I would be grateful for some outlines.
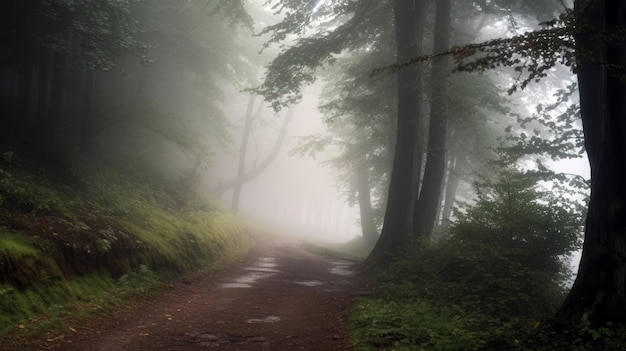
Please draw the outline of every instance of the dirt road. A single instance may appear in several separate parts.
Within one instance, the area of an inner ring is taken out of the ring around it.
[[[365,280],[352,272],[350,262],[323,257],[304,251],[296,242],[284,242],[259,245],[244,259],[223,271],[199,274],[187,281],[175,283],[167,294],[105,319],[97,320],[78,326],[57,338],[34,345],[32,349],[49,350],[183,350],[187,351],[202,350],[351,350],[351,344],[346,328],[348,311],[355,298],[367,289]]]

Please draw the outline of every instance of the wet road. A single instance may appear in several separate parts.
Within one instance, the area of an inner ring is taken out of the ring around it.
[[[176,283],[170,292],[159,298],[106,318],[95,319],[66,333],[40,343],[33,349],[60,350],[182,350],[188,351],[217,349],[229,350],[350,350],[351,344],[347,329],[348,310],[356,298],[367,290],[366,280],[352,271],[353,266],[351,262],[322,257],[303,250],[297,243],[284,241],[279,243],[258,245],[244,260],[221,272],[209,274],[199,274],[186,283]]]

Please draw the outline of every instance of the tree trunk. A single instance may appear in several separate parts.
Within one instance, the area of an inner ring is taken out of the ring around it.
[[[381,235],[375,247],[368,257],[365,263],[365,268],[388,262],[398,250],[408,242],[413,231],[414,186],[416,129],[416,124],[420,117],[421,108],[419,98],[421,91],[421,65],[415,64],[401,69],[397,71],[398,101],[398,114],[396,130],[396,141],[388,197]],[[394,12],[397,54],[397,62],[403,62],[421,54],[421,45],[425,12],[425,0],[410,1],[402,0],[394,0]]]
[[[456,156],[450,156],[448,167],[448,174],[444,200],[443,205],[441,217],[442,226],[445,227],[449,226],[452,207],[454,203],[457,188],[459,183],[459,179],[456,173]]]
[[[35,58],[32,48],[28,47],[24,50],[19,69],[18,92],[18,115],[12,117],[16,124],[16,126],[21,133],[23,128],[27,125],[27,121],[31,119],[33,111],[32,107],[34,99],[33,98],[34,82],[36,70]]]
[[[626,108],[623,98],[626,94],[626,83],[623,79],[626,65],[626,48],[623,41],[609,41],[609,33],[619,27],[622,31],[626,23],[626,14],[623,2],[613,1],[576,1],[579,28],[592,28],[587,32],[578,32],[576,38],[578,57],[578,78],[580,89],[580,104],[586,147],[592,171],[591,195],[586,223],[584,246],[577,277],[571,290],[556,317],[557,322],[562,326],[571,327],[587,321],[596,326],[609,322],[626,323],[626,237],[626,151]],[[600,41],[594,31],[601,33]],[[591,57],[591,53],[600,57]]]
[[[53,65],[45,50],[40,50],[40,53],[37,58],[37,65],[38,69],[37,80],[37,96],[35,117],[31,126],[35,132],[36,138],[41,139],[44,133],[44,122],[48,117],[49,113],[50,97],[52,74]]]
[[[288,111],[275,142],[273,148],[268,156],[255,168],[247,173],[241,178],[242,184],[244,184],[252,180],[261,174],[266,169],[268,168],[277,157],[286,136],[288,127],[294,115],[294,109],[292,106]],[[219,183],[213,190],[213,195],[219,198],[227,191],[235,187],[238,182],[237,178],[231,180]]]
[[[47,115],[41,125],[43,138],[41,140],[42,144],[46,150],[53,146],[56,140],[56,137],[59,121],[63,112],[65,93],[65,73],[63,68],[64,60],[61,54],[55,53],[53,56],[52,65],[52,69],[49,99],[49,106]]]
[[[254,119],[253,114],[253,109],[257,95],[251,94],[249,99],[245,117],[242,140],[240,148],[238,168],[235,187],[234,188],[231,206],[231,210],[236,213],[238,211],[240,194],[244,183],[243,180],[245,172],[245,167],[247,155],[248,143],[252,127],[252,123]]]
[[[96,134],[94,117],[92,113],[94,85],[95,85],[95,71],[88,69],[84,69],[84,76],[82,84],[82,103],[80,115],[80,119],[82,124],[80,137],[81,139],[81,151],[87,154],[91,154],[93,151],[93,142]]]
[[[42,54],[39,56],[37,92],[38,90],[36,115],[32,126],[34,133],[31,134],[37,139],[33,142],[47,152],[54,143],[59,119],[62,112],[65,84],[65,78],[63,68],[63,58],[60,54],[41,49]]]
[[[370,190],[369,173],[367,165],[366,154],[363,152],[358,152],[358,158],[355,163],[355,175],[357,186],[360,218],[363,240],[367,248],[372,248],[375,244],[379,235],[374,220],[374,215],[372,207]]]
[[[445,156],[447,120],[446,115],[446,78],[449,68],[449,56],[445,55],[434,59],[432,69],[432,92],[430,121],[428,137],[428,144],[426,164],[419,199],[416,205],[414,216],[414,234],[416,238],[425,239],[430,239],[434,228],[440,203],[445,173]],[[436,7],[434,41],[434,53],[444,52],[449,46],[449,39],[451,15],[451,0],[439,0]]]

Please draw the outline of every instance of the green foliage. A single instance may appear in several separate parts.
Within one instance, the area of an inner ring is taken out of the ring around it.
[[[39,212],[51,210],[61,203],[61,195],[55,190],[50,188],[48,184],[43,184],[33,181],[33,176],[28,179],[24,179],[20,177],[16,177],[13,173],[0,168],[0,204],[4,203],[15,207],[21,211],[32,211]]]
[[[536,106],[536,110],[531,116],[525,117],[515,114],[517,124],[523,132],[511,133],[512,125],[507,126],[505,130],[507,132],[506,139],[509,144],[504,148],[511,157],[519,158],[526,155],[545,155],[554,160],[580,157],[584,149],[584,138],[580,121],[580,108],[576,96],[578,92],[578,83],[572,82],[557,90],[553,97],[556,102],[545,105],[540,104]]]
[[[614,351],[623,350],[626,346],[626,325],[618,325],[608,322],[607,324],[598,326],[593,328],[586,324],[580,326],[576,329],[566,330],[560,331],[551,329],[547,327],[540,327],[534,328],[528,332],[526,338],[520,340],[518,348],[520,350],[553,351]]]
[[[116,236],[114,231],[110,229],[106,229],[102,230],[99,230],[98,233],[101,237],[97,242],[98,249],[102,252],[106,252],[110,250],[112,246],[113,242],[117,241],[117,236]]]
[[[223,260],[246,251],[250,244],[249,227],[234,216],[216,211],[199,210],[198,206],[181,208],[156,180],[133,169],[109,166],[80,158],[64,163],[47,164],[21,149],[0,160],[0,170],[8,186],[0,188],[0,194],[7,200],[0,204],[0,340],[19,329],[19,336],[26,332],[41,333],[61,327],[66,317],[76,318],[102,309],[111,308],[128,299],[159,291],[164,279],[200,268],[217,265]],[[60,200],[46,208],[44,216],[35,211],[57,196]],[[15,202],[16,185],[22,187],[19,198],[28,200],[20,203]]]
[[[24,323],[28,321],[27,317],[38,315],[44,323],[43,327],[50,327],[50,324],[58,323],[60,318],[68,312],[72,305],[81,303],[85,304],[96,303],[106,304],[107,302],[102,300],[115,286],[111,277],[104,274],[91,274],[66,281],[56,281],[38,285],[22,291],[4,283],[0,284],[0,293],[4,298],[0,300],[0,325],[3,331],[0,335],[16,328],[18,323]]]
[[[144,64],[150,62],[147,56],[149,46],[142,42],[139,38],[142,33],[135,12],[137,4],[142,0],[121,0],[111,1],[89,0],[85,1],[67,0],[39,0],[26,3],[26,10],[29,15],[26,27],[21,30],[28,35],[28,39],[40,46],[61,54],[65,57],[66,63],[69,67],[86,67],[93,70],[109,71],[119,66],[126,54],[130,53],[138,55]]]
[[[7,256],[11,255],[17,257],[31,256],[35,256],[38,252],[37,248],[32,241],[26,238],[15,233],[10,231],[5,227],[0,226],[0,254]],[[0,264],[4,263],[0,259]]]
[[[269,34],[270,38],[266,46],[284,41],[291,35],[297,35],[301,38],[293,45],[283,47],[281,53],[269,64],[264,82],[254,90],[268,100],[276,110],[301,100],[303,87],[311,84],[317,79],[316,74],[318,69],[329,63],[333,63],[339,54],[346,50],[359,48],[370,39],[380,34],[380,25],[388,26],[391,8],[389,3],[377,1],[361,1],[327,2],[318,12],[313,13],[313,6],[303,6],[301,1],[270,1],[273,10],[282,16],[281,22],[265,27],[261,34]]]
[[[147,266],[142,264],[138,266],[135,270],[128,273],[119,278],[118,285],[122,292],[129,293],[137,293],[145,294],[155,290],[153,289],[159,285],[159,276]]]
[[[571,273],[566,262],[569,253],[578,247],[582,230],[582,214],[560,202],[550,193],[540,190],[537,185],[538,178],[511,168],[498,169],[493,179],[484,178],[475,184],[477,195],[476,201],[457,213],[458,219],[451,227],[447,237],[435,243],[417,243],[379,273],[376,293],[373,298],[361,301],[352,313],[352,324],[357,343],[365,349],[414,350],[506,350],[523,349],[520,341],[529,342],[538,322],[550,318],[564,297],[566,282]]]
[[[479,43],[453,47],[443,52],[412,58],[404,62],[373,70],[373,74],[379,74],[388,70],[394,71],[406,66],[431,60],[436,57],[447,55],[452,55],[457,71],[468,72],[482,72],[498,68],[507,67],[513,68],[517,75],[516,80],[508,90],[509,94],[526,87],[532,82],[537,82],[548,75],[556,65],[560,64],[570,67],[575,66],[574,33],[581,28],[575,27],[572,12],[567,12],[562,14],[556,19],[543,23],[544,27],[540,30],[530,31],[507,38],[498,38]]]
[[[457,211],[458,220],[451,230],[451,234],[461,245],[485,245],[516,263],[534,270],[547,273],[552,278],[565,279],[568,270],[561,258],[580,247],[581,234],[583,230],[583,208],[572,205],[557,192],[540,189],[537,184],[542,178],[531,172],[524,173],[509,167],[496,171],[495,180],[484,178],[475,182],[476,202],[472,206],[465,205],[463,211]]]
[[[400,302],[364,299],[351,311],[352,328],[356,329],[355,338],[360,341],[368,341],[363,344],[359,343],[358,350],[486,350],[486,340],[499,337],[508,327],[497,319],[487,319],[478,314],[473,315],[454,306],[433,306],[427,300],[419,299]],[[478,323],[483,323],[480,329]]]

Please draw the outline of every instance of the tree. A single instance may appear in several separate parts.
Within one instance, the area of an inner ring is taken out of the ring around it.
[[[317,135],[307,136],[293,152],[312,157],[325,150],[332,149],[334,156],[323,161],[338,172],[340,181],[349,204],[358,204],[363,242],[368,249],[373,248],[379,236],[380,214],[388,179],[388,159],[385,148],[381,148],[381,144],[387,146],[385,142],[380,140],[381,133],[384,138],[388,138],[388,131],[380,131],[380,125],[362,125],[353,121],[355,116],[349,115],[327,121],[330,131],[330,135]]]
[[[366,247],[373,248],[379,236],[387,194],[396,117],[396,107],[393,103],[397,96],[395,75],[382,76],[372,79],[368,74],[371,67],[380,66],[392,60],[395,54],[393,35],[392,17],[389,13],[389,22],[376,28],[377,33],[359,47],[352,49],[338,57],[332,66],[325,67],[321,73],[324,82],[319,109],[322,114],[328,131],[327,135],[309,137],[304,139],[297,151],[308,156],[313,156],[330,148],[333,152],[333,157],[322,161],[338,172],[337,180],[349,204],[358,206],[359,210],[362,234]]]
[[[122,1],[112,2],[90,1],[77,2],[69,0],[53,1],[34,0],[28,1],[10,1],[3,3],[7,20],[2,22],[2,32],[6,37],[1,44],[9,59],[0,63],[8,71],[17,71],[16,75],[9,75],[11,84],[7,89],[15,91],[13,98],[3,102],[8,104],[9,113],[5,126],[46,148],[53,146],[59,123],[64,113],[90,99],[91,95],[90,75],[83,73],[97,70],[109,71],[118,66],[127,55],[137,55],[144,64],[148,61],[146,54],[148,47],[140,38],[140,30],[135,18],[136,1]],[[73,80],[69,73],[79,77],[86,76],[85,83]],[[86,89],[72,89],[77,85]]]
[[[270,43],[282,40],[290,33],[301,35],[307,34],[285,49],[270,65],[264,82],[257,90],[277,108],[299,98],[301,86],[315,81],[316,70],[326,64],[350,64],[341,53],[346,52],[356,58],[351,62],[361,64],[367,61],[359,57],[377,57],[383,52],[385,59],[391,61],[395,58],[399,64],[422,51],[421,47],[429,38],[427,15],[431,10],[427,2],[395,2],[398,11],[391,11],[390,3],[380,2],[327,2],[324,7],[331,9],[319,15],[308,13],[309,8],[289,1],[281,2],[277,1],[275,6],[285,11],[285,20],[276,25],[268,27],[264,32],[273,33]],[[382,234],[371,256],[371,265],[383,258],[388,259],[391,254],[414,236],[414,205],[420,195],[423,160],[426,148],[428,114],[423,113],[429,105],[429,95],[423,87],[425,79],[422,68],[407,68],[396,72],[394,93],[385,92],[377,95],[368,95],[368,90],[375,84],[357,79],[336,83],[338,87],[345,86],[346,90],[339,90],[336,100],[345,100],[349,102],[332,102],[322,106],[353,115],[355,123],[389,123],[389,119],[363,122],[373,114],[355,112],[366,108],[351,107],[361,102],[370,110],[384,105],[387,111],[393,111],[389,104],[392,98],[397,105],[392,122],[395,132],[389,133],[388,145],[384,145],[387,154],[394,159],[386,205]],[[425,230],[429,237],[437,217],[441,194],[429,194],[430,186],[422,199],[423,206],[433,210],[423,222],[431,222]],[[428,173],[428,182],[442,182],[444,175],[441,170],[433,172],[445,162],[445,153],[435,156],[433,152]],[[431,151],[446,149],[437,144],[445,144],[445,128],[438,127],[437,122],[443,120],[437,115],[432,126],[440,134],[432,138]],[[379,50],[379,46],[390,47],[392,55]],[[372,96],[358,101],[355,96]],[[388,16],[392,13],[398,18],[393,19]],[[469,10],[477,10],[471,5]],[[435,113],[440,106],[435,106]],[[338,113],[333,112],[334,119]]]
[[[295,108],[290,107],[284,117],[282,123],[271,150],[259,164],[254,166],[251,170],[246,171],[246,165],[247,146],[250,134],[252,130],[252,124],[259,114],[252,114],[254,99],[251,97],[246,114],[245,122],[244,131],[239,157],[239,161],[238,170],[236,178],[218,183],[213,190],[213,194],[219,198],[228,190],[234,189],[233,198],[231,203],[231,207],[235,212],[238,208],[239,198],[243,185],[251,181],[263,173],[273,162],[279,154],[288,131],[288,127],[294,116]]]
[[[439,57],[433,60],[431,78],[432,84],[431,91],[432,97],[425,167],[421,189],[414,213],[414,237],[427,239],[431,237],[436,223],[445,175],[447,124],[446,96],[450,96],[445,91],[450,67],[448,57]],[[441,52],[449,47],[451,19],[451,0],[439,0],[436,5],[433,52]]]
[[[248,144],[254,120],[258,118],[261,112],[260,107],[255,114],[253,112],[256,96],[254,95],[250,95],[245,115],[242,139],[239,154],[239,159],[237,172],[236,183],[231,204],[231,208],[235,213],[238,209],[241,190],[243,186],[243,181],[245,172]]]
[[[416,181],[421,173],[422,158],[421,140],[418,140],[418,128],[420,128],[422,107],[420,103],[422,91],[421,80],[421,66],[413,65],[410,70],[397,72],[397,88],[398,94],[395,145],[386,210],[381,235],[376,245],[368,257],[366,265],[370,266],[388,261],[395,252],[409,241],[413,231],[413,215],[415,199],[418,195]],[[420,56],[422,52],[422,45],[426,3],[420,0],[413,2],[394,0],[394,14],[395,34],[397,49],[397,62],[403,62],[413,57]]]
[[[383,62],[392,58],[387,54],[394,51],[393,35],[390,35],[391,9],[387,2],[369,1],[328,2],[314,14],[309,6],[302,6],[300,2],[276,1],[274,9],[285,16],[283,21],[267,28],[262,33],[272,33],[267,45],[284,40],[287,35],[293,33],[303,36],[293,44],[287,46],[269,66],[264,82],[257,90],[277,109],[300,99],[301,86],[315,82],[317,69],[327,64],[336,64],[346,68],[345,79],[332,79],[333,84],[326,95],[330,96],[320,107],[327,117],[328,125],[332,124],[338,131],[331,139],[339,139],[344,154],[331,162],[336,165],[341,164],[351,176],[346,179],[357,179],[354,173],[357,168],[373,170],[372,163],[380,163],[381,156],[372,152],[379,147],[378,142],[383,139],[385,153],[390,153],[388,147],[393,137],[387,130],[390,125],[395,125],[395,109],[386,98],[396,96],[385,82],[385,86],[377,86],[367,77],[367,73],[377,59]],[[377,167],[379,177],[363,174],[359,179],[360,188],[355,184],[347,185],[349,197],[362,204],[364,227],[367,237],[377,238],[377,229],[372,229],[368,199],[372,200],[371,188],[382,190],[387,188],[371,184],[366,195],[366,180],[376,179],[376,183],[386,183],[386,161],[384,167]],[[369,141],[351,137],[346,138],[345,128],[364,129],[357,132],[359,136],[371,136],[374,142],[366,145]],[[352,162],[364,157],[368,166],[358,162]],[[379,127],[370,129],[375,123],[380,123]],[[377,202],[384,202],[379,197],[375,196]],[[346,50],[348,55],[339,55]],[[323,144],[328,145],[327,139]]]
[[[575,327],[585,323],[601,325],[607,322],[623,323],[626,318],[626,268],[622,259],[626,245],[624,228],[626,188],[623,182],[626,172],[623,160],[626,154],[623,96],[626,91],[625,75],[626,57],[623,41],[626,27],[626,14],[622,2],[595,0],[591,1],[576,1],[574,10],[556,20],[550,21],[545,28],[509,38],[498,39],[461,48],[453,48],[446,53],[454,54],[459,69],[472,71],[489,69],[499,66],[514,67],[520,74],[519,79],[509,91],[514,91],[546,76],[551,68],[558,62],[575,67],[580,91],[580,108],[585,144],[591,169],[591,195],[585,227],[585,237],[582,256],[577,277],[571,290],[556,317],[557,323],[564,327]],[[417,62],[428,58],[416,58]]]
[[[3,20],[0,24],[0,106],[5,111],[0,118],[0,132],[42,146],[43,151],[61,151],[67,147],[116,162],[133,162],[139,168],[165,180],[170,191],[177,192],[182,201],[190,193],[201,172],[207,169],[215,150],[226,148],[230,142],[230,125],[222,109],[227,84],[250,86],[251,77],[256,78],[257,53],[262,41],[251,34],[253,23],[242,1],[194,0],[179,2],[152,2],[140,0],[123,0],[117,1],[35,0],[17,1],[9,0],[0,5]],[[169,162],[172,156],[176,154],[176,162]]]
[[[626,59],[626,47],[623,40],[626,27],[626,14],[623,2],[602,0],[594,1],[579,1],[575,2],[577,31],[575,32],[578,82],[580,87],[580,107],[585,139],[585,144],[591,168],[591,198],[589,204],[582,255],[576,280],[556,317],[560,325],[575,326],[585,322],[600,325],[608,321],[626,323],[626,262],[622,259],[626,254],[626,187],[624,180],[626,176],[626,118],[624,106]]]

